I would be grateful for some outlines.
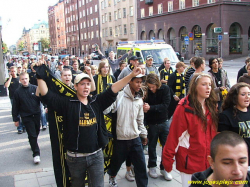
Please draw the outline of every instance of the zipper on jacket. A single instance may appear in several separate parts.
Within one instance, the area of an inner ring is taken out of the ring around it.
[[[185,169],[187,169],[188,161],[188,154],[186,157]]]
[[[77,151],[79,146],[78,144],[79,140],[80,130],[79,123],[78,125],[78,131],[77,144]],[[81,106],[81,102],[79,102],[80,106],[79,114],[78,119],[78,124],[80,120]]]

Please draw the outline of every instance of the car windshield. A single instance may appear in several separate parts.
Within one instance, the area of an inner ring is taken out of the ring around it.
[[[179,61],[176,55],[176,54],[173,49],[169,48],[166,48],[162,49],[156,49],[142,50],[142,52],[144,60],[145,61],[147,56],[150,55],[152,55],[154,60],[154,64],[162,64],[164,60],[165,57],[166,59],[166,57],[170,59],[171,63],[177,63]]]

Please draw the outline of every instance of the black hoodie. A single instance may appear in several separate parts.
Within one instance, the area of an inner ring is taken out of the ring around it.
[[[192,183],[190,186],[191,187],[213,187],[208,183],[207,179],[213,172],[213,171],[210,166],[208,169],[202,172],[198,172],[194,174],[193,174],[191,179]],[[250,186],[249,180],[250,182],[250,174],[248,171],[246,181],[248,181],[248,183],[243,186],[246,187]]]

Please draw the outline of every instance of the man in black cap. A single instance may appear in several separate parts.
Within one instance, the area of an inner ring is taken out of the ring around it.
[[[125,77],[133,71],[133,69],[139,65],[138,59],[140,59],[136,56],[132,56],[128,61],[129,65],[130,66],[128,66],[122,70],[122,71],[118,77],[118,81],[119,80]]]
[[[58,64],[57,68],[59,68],[55,71],[55,75],[57,79],[61,80],[61,73],[64,67],[63,62],[59,61]]]

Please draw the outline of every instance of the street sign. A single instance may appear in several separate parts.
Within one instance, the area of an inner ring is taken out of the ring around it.
[[[189,45],[189,37],[187,36],[184,37],[185,45]]]
[[[222,35],[218,35],[218,39],[220,42],[223,38],[223,36]]]
[[[214,27],[214,33],[222,33],[222,28],[220,27]]]
[[[189,32],[188,37],[189,35],[189,39],[191,42],[194,38],[194,34],[191,32]]]
[[[39,50],[38,45],[38,43],[33,43],[33,45],[34,51],[38,51]]]

